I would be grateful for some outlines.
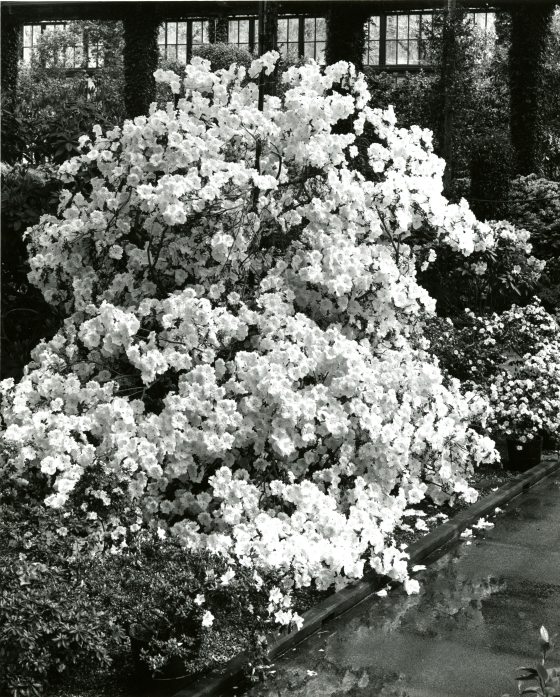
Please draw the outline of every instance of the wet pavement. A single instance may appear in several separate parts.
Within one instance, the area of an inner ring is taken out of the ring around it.
[[[506,693],[517,695],[516,668],[522,665],[534,665],[539,659],[538,639],[539,627],[544,623],[552,636],[560,632],[560,478],[557,472],[510,504],[493,519],[494,528],[473,531],[473,536],[454,543],[442,557],[414,575],[421,583],[420,594],[409,596],[400,588],[390,589],[386,597],[373,596],[329,624],[276,661],[266,682],[245,693],[247,697],[478,697],[500,697]],[[560,665],[560,651],[553,648],[547,665]]]

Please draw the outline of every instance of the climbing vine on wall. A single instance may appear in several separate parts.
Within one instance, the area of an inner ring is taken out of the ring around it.
[[[127,115],[133,117],[148,113],[151,102],[155,101],[156,87],[153,74],[158,67],[159,52],[158,45],[158,36],[159,20],[149,17],[144,12],[134,17],[128,17],[123,21],[125,41],[123,56],[124,60],[125,90],[125,104]]]

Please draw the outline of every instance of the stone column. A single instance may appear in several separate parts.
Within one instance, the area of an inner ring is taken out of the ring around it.
[[[361,6],[357,6],[347,2],[334,2],[329,5],[327,17],[327,29],[325,55],[327,64],[332,64],[342,60],[354,63],[358,70],[363,70],[363,59],[365,44],[365,24],[371,11],[366,10]]]
[[[158,31],[161,20],[145,11],[138,11],[139,5],[133,4],[133,11],[138,13],[127,17],[123,20],[124,36],[124,48],[123,52],[125,85],[124,86],[124,99],[127,116],[131,118],[148,113],[150,104],[156,99],[156,84],[153,74],[157,68],[159,59],[158,38]]]
[[[1,85],[2,93],[6,96],[15,91],[18,79],[18,62],[20,57],[21,43],[21,35],[22,27],[21,23],[17,22],[7,16],[3,17],[1,29]]]
[[[542,105],[545,95],[543,74],[546,43],[554,7],[552,3],[539,4],[526,2],[511,7],[511,40],[509,56],[510,98],[510,118],[511,140],[514,151],[514,169],[517,174],[541,173],[543,152],[542,123]]]

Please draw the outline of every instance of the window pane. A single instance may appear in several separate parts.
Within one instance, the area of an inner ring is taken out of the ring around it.
[[[239,43],[249,43],[249,20],[239,20]]]
[[[420,60],[420,46],[419,41],[415,40],[416,41],[410,41],[409,46],[409,56],[408,60],[409,64],[418,64]]]
[[[379,65],[379,49],[380,41],[370,41],[368,47],[368,55],[366,61],[368,65]]]
[[[287,41],[287,32],[288,20],[284,18],[280,18],[278,21],[278,42],[281,43]]]
[[[315,18],[304,18],[304,41],[308,42],[310,41],[314,41],[315,37]],[[308,55],[307,53],[304,55]]]
[[[397,64],[408,64],[408,42],[405,40],[398,41]]]
[[[315,55],[316,60],[320,63],[324,63],[325,59],[324,52],[325,54],[325,41],[317,41],[316,44],[316,57]]]
[[[379,39],[380,23],[380,17],[374,16],[369,18],[368,28],[370,41]]]
[[[31,53],[32,49],[30,48],[24,48],[23,51],[23,60],[26,64],[27,63],[31,61]]]
[[[185,64],[187,63],[187,52],[186,45],[179,45],[177,51],[178,49],[178,61]]]
[[[396,58],[397,54],[396,49],[396,41],[387,41],[386,48],[386,62],[388,65],[392,65],[396,64]]]
[[[239,44],[239,28],[237,20],[230,20],[229,23],[228,35],[229,37],[229,43],[235,44]]]
[[[315,56],[315,46],[314,42],[305,42],[304,45],[304,55],[305,57],[314,58]]]
[[[158,43],[161,44],[165,44],[165,23],[164,23],[159,27],[158,36]]]
[[[32,44],[33,28],[31,25],[26,25],[24,26],[23,35],[23,45],[26,46],[31,46]]]
[[[176,44],[177,40],[177,22],[167,22],[167,44]]]
[[[397,17],[393,15],[388,15],[386,19],[387,30],[387,39],[395,39],[397,36]]]
[[[299,18],[290,18],[288,21],[288,42],[297,42],[299,37]]]
[[[316,37],[317,41],[321,41],[322,42],[326,40],[326,21],[324,17],[316,18]]]
[[[199,21],[192,21],[192,41],[193,45],[198,45],[203,43],[203,36],[202,23]]]
[[[177,46],[175,45],[172,46],[168,45],[167,48],[167,58],[170,60],[176,60],[177,56]]]
[[[409,39],[417,39],[419,36],[420,15],[409,15]]]
[[[289,43],[288,45],[287,54],[288,60],[290,60],[297,61],[299,57],[298,43]]]
[[[187,22],[178,22],[177,37],[177,44],[187,44]]]

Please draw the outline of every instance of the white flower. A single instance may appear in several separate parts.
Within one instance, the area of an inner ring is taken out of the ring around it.
[[[234,570],[230,568],[220,577],[220,585],[225,586],[229,585],[230,581],[235,577],[235,572]]]
[[[212,626],[215,618],[211,612],[207,610],[207,611],[204,612],[201,623],[203,627],[208,628]]]

